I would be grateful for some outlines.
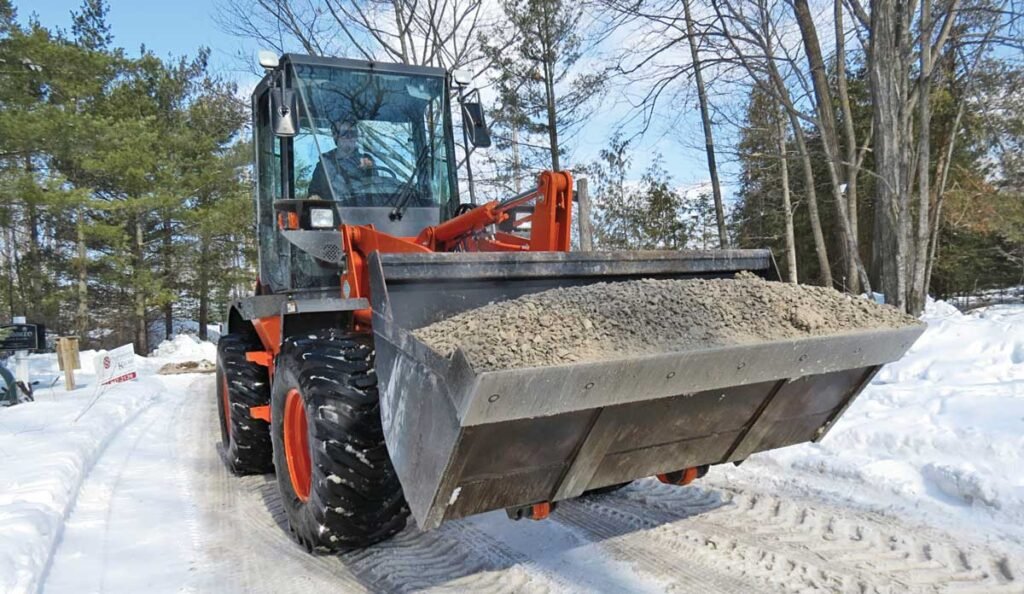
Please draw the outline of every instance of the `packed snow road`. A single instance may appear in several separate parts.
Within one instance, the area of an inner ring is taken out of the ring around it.
[[[619,492],[564,504],[545,522],[510,522],[499,512],[451,523],[426,534],[411,528],[389,542],[364,551],[337,556],[310,557],[287,537],[272,475],[239,479],[230,475],[219,458],[212,377],[190,376],[188,383],[166,390],[117,434],[86,477],[44,581],[44,592],[160,592],[165,591],[268,592],[470,590],[516,592],[651,591],[710,592],[795,591],[889,591],[1024,592],[1020,551],[1014,547],[972,542],[971,538],[814,496],[814,492],[782,492],[742,478],[744,468],[728,472],[730,481],[714,473],[702,485],[680,489],[645,480]]]
[[[107,388],[95,388],[94,354],[83,353],[79,390],[64,392],[53,355],[32,356],[33,376],[42,380],[36,401],[0,411],[0,593],[69,592],[309,592],[331,591],[680,592],[1024,592],[1024,306],[997,306],[964,315],[941,303],[929,305],[927,332],[902,360],[885,368],[821,444],[807,444],[756,455],[738,468],[717,466],[693,487],[669,487],[646,479],[617,492],[564,503],[544,522],[511,522],[500,511],[446,524],[426,534],[411,527],[390,541],[364,551],[312,558],[288,538],[272,475],[238,479],[228,473],[218,454],[219,435],[211,375],[156,375],[163,363],[214,358],[215,346],[182,335],[162,344],[151,358],[138,358],[139,380]]]

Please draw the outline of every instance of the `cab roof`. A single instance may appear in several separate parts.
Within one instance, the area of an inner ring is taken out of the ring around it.
[[[351,59],[347,58],[315,56],[290,53],[286,53],[281,58],[277,70],[281,70],[288,65],[307,65],[333,67],[341,69],[411,75],[432,76],[446,78],[448,74],[447,70],[443,68],[385,62]],[[264,76],[253,92],[253,98],[264,91],[269,84],[273,73],[271,72]]]

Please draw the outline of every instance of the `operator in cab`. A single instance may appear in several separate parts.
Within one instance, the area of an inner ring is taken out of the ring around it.
[[[371,177],[375,175],[375,163],[369,154],[359,152],[360,142],[358,129],[356,125],[346,122],[341,122],[331,127],[336,146],[321,155],[314,170],[308,191],[309,198],[333,199],[351,206],[362,206],[355,203],[357,191]]]

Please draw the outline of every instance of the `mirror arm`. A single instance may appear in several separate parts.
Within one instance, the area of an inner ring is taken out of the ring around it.
[[[470,147],[470,143],[468,130],[464,116],[462,128],[465,156],[464,161],[467,171],[467,180],[469,187],[470,203],[476,205],[475,191],[474,182],[470,158],[472,153]],[[458,99],[462,113],[465,114],[466,95],[462,86],[459,86],[458,93]]]

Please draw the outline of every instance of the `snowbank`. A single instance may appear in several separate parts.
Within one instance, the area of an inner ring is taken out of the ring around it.
[[[96,351],[81,352],[82,370],[76,372],[77,389],[71,392],[64,390],[55,355],[34,355],[29,359],[32,378],[39,381],[35,402],[0,409],[0,518],[0,592],[35,592],[62,533],[63,523],[73,507],[80,485],[106,446],[122,427],[163,393],[167,380],[154,375],[156,368],[169,362],[215,357],[215,346],[182,335],[157,347],[159,355],[148,359],[137,357],[140,380],[97,389],[93,369]]]
[[[169,341],[162,342],[152,353],[152,357],[179,361],[192,360],[197,361],[206,360],[212,363],[216,362],[216,346],[213,342],[200,341],[191,335],[179,334]]]
[[[174,319],[172,323],[172,339],[182,335],[188,335],[194,338],[198,336],[200,326],[198,322],[194,320],[186,320]],[[164,343],[168,341],[164,320],[156,320],[149,324],[148,333],[149,345]],[[215,343],[219,340],[221,327],[219,323],[207,325],[208,340]]]
[[[925,507],[935,513],[971,523],[982,521],[1024,536],[1024,324],[1024,305],[1000,305],[977,310],[965,315],[946,303],[930,302],[923,318],[930,327],[902,360],[885,367],[820,444],[807,444],[759,455],[759,461],[876,487],[915,507]],[[857,496],[854,488],[848,495]]]

